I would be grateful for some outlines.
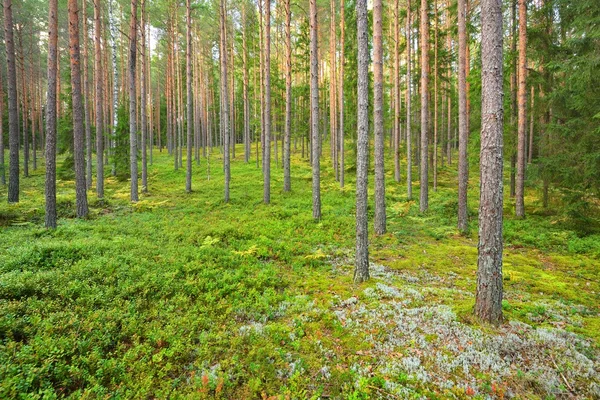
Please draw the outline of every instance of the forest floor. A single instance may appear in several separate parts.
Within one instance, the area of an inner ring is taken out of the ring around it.
[[[59,226],[54,232],[43,228],[43,169],[32,172],[31,178],[23,178],[20,204],[6,204],[6,186],[0,189],[0,398],[293,398],[375,399],[516,398],[529,399],[600,398],[600,235],[581,237],[567,227],[555,204],[545,211],[533,190],[528,191],[526,220],[515,220],[512,200],[505,199],[504,308],[506,323],[498,328],[483,325],[472,316],[476,280],[478,173],[472,170],[469,197],[471,235],[461,237],[456,230],[456,166],[441,168],[438,192],[430,190],[430,211],[420,215],[417,202],[407,200],[404,170],[401,184],[394,183],[391,167],[387,174],[388,234],[370,239],[371,281],[356,286],[352,281],[355,228],[354,172],[348,169],[346,188],[340,189],[327,160],[322,161],[322,221],[312,221],[310,164],[295,154],[292,165],[292,193],[282,193],[283,171],[272,163],[272,205],[262,204],[262,176],[254,161],[244,164],[241,145],[232,167],[231,203],[223,203],[223,176],[218,149],[210,158],[210,181],[207,177],[206,159],[194,165],[193,194],[185,193],[185,169],[174,171],[171,157],[154,151],[154,163],[149,168],[149,192],[136,204],[129,204],[129,183],[106,179],[106,200],[98,201],[90,190],[90,219],[75,220],[73,181],[58,181]]]

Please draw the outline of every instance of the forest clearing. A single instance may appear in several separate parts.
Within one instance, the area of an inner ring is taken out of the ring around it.
[[[72,0],[2,0],[0,50],[0,399],[482,399],[600,399],[600,4],[599,0]]]

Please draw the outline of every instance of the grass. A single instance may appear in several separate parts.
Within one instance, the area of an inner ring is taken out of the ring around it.
[[[430,191],[430,211],[420,215],[417,202],[406,200],[406,185],[394,183],[391,167],[387,172],[388,234],[370,238],[373,280],[358,286],[352,283],[354,237],[354,175],[349,164],[346,188],[340,189],[327,159],[322,162],[322,221],[312,221],[309,163],[295,154],[292,163],[292,193],[283,193],[283,170],[272,166],[272,204],[262,204],[262,175],[255,163],[245,164],[240,146],[232,168],[231,203],[223,203],[223,177],[218,149],[212,153],[209,180],[206,159],[194,165],[193,193],[185,193],[185,170],[174,171],[169,155],[155,151],[153,165],[149,167],[149,190],[136,205],[128,203],[129,183],[107,178],[105,200],[99,202],[90,190],[90,219],[77,221],[74,217],[74,182],[58,181],[59,226],[54,232],[43,228],[43,170],[33,171],[30,178],[22,178],[21,203],[11,205],[0,201],[0,398],[319,398],[494,398],[510,397],[547,399],[570,395],[582,398],[599,396],[600,294],[600,236],[580,237],[561,223],[560,213],[543,210],[533,191],[528,192],[526,220],[514,219],[510,199],[506,198],[504,272],[506,324],[498,329],[482,325],[472,317],[477,257],[476,215],[478,187],[473,171],[470,186],[471,235],[461,236],[456,229],[455,165],[441,169],[439,191]],[[0,199],[6,199],[7,187],[0,187]]]

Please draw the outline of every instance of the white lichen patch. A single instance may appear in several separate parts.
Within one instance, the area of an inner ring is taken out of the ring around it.
[[[471,298],[473,294],[438,284],[451,282],[453,277],[438,278],[430,273],[420,273],[418,278],[403,274],[396,274],[379,264],[371,264],[371,272],[376,285],[363,290],[361,297],[352,297],[334,304],[332,311],[349,334],[369,343],[371,349],[361,361],[352,367],[358,378],[378,376],[385,380],[384,389],[401,398],[406,395],[406,385],[398,384],[397,377],[404,375],[411,381],[441,393],[452,393],[456,390],[469,394],[491,395],[492,386],[497,396],[512,397],[527,394],[538,397],[597,398],[600,385],[600,352],[590,342],[561,328],[535,328],[523,322],[512,321],[494,330],[468,325],[460,321],[450,307],[430,300],[440,294],[447,298]],[[538,305],[548,320],[572,323],[577,317],[577,308],[550,302]]]

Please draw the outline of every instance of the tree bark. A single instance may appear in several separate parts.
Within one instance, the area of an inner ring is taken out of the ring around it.
[[[368,112],[369,101],[368,96],[369,51],[368,46],[367,0],[357,0],[356,5],[357,31],[358,59],[358,83],[357,87],[358,93],[357,148],[356,210],[356,254],[355,259],[354,282],[359,283],[369,279],[368,220],[367,210],[368,206],[368,154],[369,150],[368,125],[369,121]]]
[[[503,40],[502,17],[502,0],[482,0],[481,4],[482,34],[482,119],[480,165],[481,184],[479,214],[479,233],[477,287],[475,313],[483,321],[497,325],[502,322],[502,298],[503,294],[502,269],[502,258],[503,186],[502,182],[503,172]]]
[[[265,127],[264,138],[264,148],[263,159],[264,165],[263,178],[264,182],[263,193],[263,200],[265,204],[270,204],[270,178],[271,148],[270,139],[271,141],[271,73],[270,69],[271,36],[271,11],[271,0],[265,0],[265,30],[264,41],[265,51],[264,74],[265,96],[264,123]]]
[[[186,192],[190,193],[192,190],[192,147],[193,121],[192,98],[192,57],[191,8],[190,0],[186,0],[186,24],[187,28],[186,41],[186,71],[187,113],[187,152],[186,187]]]
[[[97,0],[94,3],[94,8],[95,50],[95,83],[96,91],[95,95],[96,107],[96,170],[97,174],[96,187],[97,195],[99,199],[103,199],[104,195],[104,142],[103,137],[104,133],[103,124],[103,95],[102,74],[101,31],[101,11],[99,1]]]
[[[399,64],[399,0],[395,0],[394,19],[394,75],[393,79],[394,89],[394,138],[393,136],[394,144],[393,148],[394,154],[394,177],[396,182],[400,182],[400,166],[399,151],[400,129],[400,103]]]
[[[340,60],[339,83],[339,146],[340,168],[340,173],[339,177],[340,183],[340,187],[343,188],[345,183],[345,157],[344,134],[344,74],[345,52],[345,4],[344,0],[340,0]]]
[[[285,10],[285,38],[286,54],[286,93],[285,116],[285,123],[284,146],[283,152],[284,156],[283,164],[284,168],[284,191],[288,193],[291,189],[290,164],[290,151],[291,129],[292,76],[292,60],[291,37],[291,7],[290,0],[285,0],[284,4]]]
[[[458,61],[458,104],[459,112],[458,116],[459,122],[459,147],[458,170],[458,230],[463,233],[468,233],[468,214],[467,201],[468,179],[468,161],[467,156],[468,134],[467,94],[466,81],[466,49],[467,45],[466,24],[466,7],[465,0],[458,0],[458,32],[459,38]]]
[[[131,176],[130,197],[132,202],[136,202],[139,200],[138,189],[138,175],[137,152],[137,133],[136,114],[137,104],[136,81],[137,40],[137,0],[131,0],[131,14],[129,38],[129,101],[130,107],[129,111],[130,121],[130,178]]]
[[[313,218],[318,221],[321,217],[320,173],[320,151],[319,118],[319,93],[318,82],[319,78],[318,55],[318,43],[317,10],[316,0],[310,0],[310,84],[311,106],[311,144],[312,152],[311,156],[312,170],[312,192]]]
[[[148,174],[147,167],[148,163],[147,150],[148,126],[147,119],[147,84],[146,45],[146,0],[141,0],[141,24],[140,28],[141,38],[141,66],[140,70],[141,74],[140,79],[140,98],[141,128],[142,167],[142,179],[141,184],[143,193],[148,193]]]
[[[69,34],[70,57],[73,112],[74,157],[77,217],[82,218],[87,217],[88,213],[87,194],[84,147],[84,140],[85,142],[83,120],[84,115],[81,87],[81,69],[80,56],[79,35],[78,0],[68,0]]]
[[[86,156],[86,186],[88,190],[92,188],[92,139],[90,121],[88,99],[89,101],[88,68],[88,35],[87,12],[87,4],[86,0],[82,0],[82,25],[83,33],[82,37],[83,43],[83,104],[84,112],[85,134]]]
[[[532,85],[531,87],[531,91],[530,98],[531,96],[530,117],[530,127],[529,136],[528,157],[528,161],[529,165],[532,161],[533,155],[533,147],[534,139],[533,141],[534,131],[534,102],[535,96],[534,85]]]
[[[433,120],[434,124],[433,157],[433,187],[434,191],[437,191],[438,179],[438,155],[437,151],[438,147],[438,1],[434,0],[434,16],[435,20],[434,37],[434,107]]]
[[[385,184],[384,159],[384,134],[383,111],[383,50],[382,27],[382,0],[373,0],[373,31],[374,53],[373,63],[374,79],[374,121],[375,153],[375,209],[374,228],[376,234],[383,234],[386,230]]]
[[[421,147],[420,167],[420,211],[424,212],[428,210],[428,142],[429,120],[429,101],[428,97],[429,79],[429,27],[428,4],[428,0],[421,0],[421,16],[420,20],[421,36],[420,40],[421,50],[421,139],[420,143]]]
[[[230,145],[229,124],[229,111],[228,90],[226,45],[226,19],[225,0],[220,0],[220,24],[221,46],[220,58],[221,64],[221,72],[222,90],[221,95],[223,114],[222,121],[224,141],[224,172],[225,190],[224,201],[229,203],[230,193],[230,153],[229,149]]]
[[[242,7],[242,19],[243,29],[242,33],[243,59],[243,85],[244,119],[244,138],[245,162],[248,163],[250,159],[251,142],[250,137],[250,108],[248,90],[249,83],[248,70],[248,56],[247,41],[246,37],[247,33],[246,8],[246,3]]]
[[[48,228],[56,228],[57,224],[56,195],[56,153],[57,131],[57,110],[56,106],[57,98],[57,86],[56,82],[57,78],[58,36],[58,18],[57,14],[58,0],[49,0],[48,37],[48,80],[46,118],[46,137],[45,160],[46,171],[45,174],[45,226]]]
[[[412,103],[411,94],[411,36],[411,5],[410,0],[407,0],[406,32],[406,50],[407,56],[406,95],[406,138],[407,160],[407,199],[412,201],[412,143],[411,120],[411,107]]]
[[[518,135],[517,158],[516,195],[516,218],[525,218],[524,199],[525,165],[526,161],[525,150],[525,141],[527,125],[527,117],[526,113],[527,103],[526,78],[527,70],[526,65],[527,61],[526,56],[527,26],[526,28],[527,18],[526,0],[519,0],[519,47],[518,70]]]

